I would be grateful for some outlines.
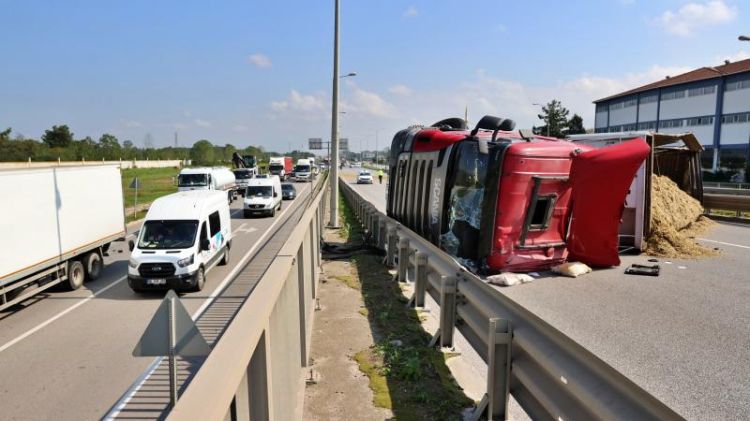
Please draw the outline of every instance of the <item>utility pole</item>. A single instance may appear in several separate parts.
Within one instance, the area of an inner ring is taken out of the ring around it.
[[[338,96],[339,74],[339,0],[334,0],[335,5],[334,50],[332,86],[332,110],[331,115],[332,119],[331,132],[331,147],[332,151],[330,173],[330,214],[329,225],[332,227],[338,227],[338,202],[339,198],[338,189],[338,166],[339,150],[338,127]]]

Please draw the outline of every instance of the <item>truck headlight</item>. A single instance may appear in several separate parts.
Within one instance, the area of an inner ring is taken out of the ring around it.
[[[182,259],[178,260],[177,265],[180,267],[185,267],[193,263],[194,261],[194,256],[192,253],[190,256]]]
[[[129,258],[128,264],[131,268],[136,269],[138,266],[138,261],[135,260],[131,258],[130,260]]]

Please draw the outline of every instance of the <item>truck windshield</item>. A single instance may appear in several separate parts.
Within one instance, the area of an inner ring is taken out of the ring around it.
[[[247,188],[246,197],[253,197],[251,196],[260,197],[271,197],[272,193],[272,186],[251,186]]]
[[[270,164],[269,166],[269,170],[273,172],[274,171],[280,171],[284,169],[284,166],[280,164]]]
[[[207,174],[180,174],[178,177],[178,186],[181,187],[205,186],[208,184],[207,179]]]
[[[246,168],[252,168],[256,166],[256,161],[255,156],[248,155],[244,155],[242,158]]]
[[[310,166],[308,165],[299,165],[295,167],[295,172],[310,172]]]
[[[238,179],[248,179],[252,178],[252,173],[249,171],[234,171],[235,178]]]
[[[153,220],[144,222],[138,245],[138,249],[183,249],[191,247],[194,243],[198,225],[198,221],[190,220]]]

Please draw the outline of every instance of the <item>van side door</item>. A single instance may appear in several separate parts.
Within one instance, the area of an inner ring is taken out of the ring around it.
[[[209,233],[211,245],[211,254],[208,258],[213,258],[216,254],[224,245],[226,241],[223,234],[221,230],[221,219],[218,210],[210,214],[208,218],[209,226]]]

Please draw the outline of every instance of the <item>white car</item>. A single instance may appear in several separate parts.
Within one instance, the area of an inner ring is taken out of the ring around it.
[[[357,178],[357,184],[373,184],[373,178],[370,172],[368,171],[360,171],[360,172]]]

